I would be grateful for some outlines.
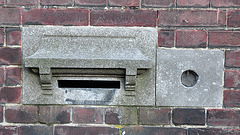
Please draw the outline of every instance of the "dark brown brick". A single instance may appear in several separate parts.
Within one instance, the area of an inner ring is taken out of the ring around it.
[[[144,127],[140,126],[138,127],[124,127],[122,133],[125,133],[125,135],[187,135],[187,130],[180,128],[172,128],[156,127]]]
[[[142,0],[142,6],[145,7],[174,7],[175,5],[175,0]]]
[[[6,39],[7,45],[21,45],[21,32],[20,28],[7,28],[6,31],[6,36],[7,38]]]
[[[20,65],[21,63],[21,48],[13,48],[4,47],[0,48],[0,65],[10,65],[8,64],[15,65]]]
[[[158,33],[158,46],[161,47],[174,47],[174,31],[172,30],[159,30]]]
[[[226,67],[233,67],[240,68],[240,51],[238,50],[234,51],[226,51],[225,64]]]
[[[174,124],[177,125],[205,125],[205,110],[203,109],[188,109],[190,108],[186,109],[176,108],[177,109],[173,109],[173,114],[172,119]]]
[[[132,7],[136,7],[140,6],[140,0],[109,0],[109,5],[112,6],[125,6]]]
[[[0,45],[1,47],[4,43],[4,29],[2,28],[0,28]]]
[[[224,85],[225,87],[232,88],[240,88],[240,72],[236,70],[225,70]]]
[[[239,7],[240,5],[240,1],[238,0],[212,0],[212,6],[215,7]]]
[[[49,5],[53,6],[51,5],[57,6],[61,6],[65,5],[63,6],[72,5],[73,1],[74,0],[40,0],[40,4],[46,6],[51,6]]]
[[[113,108],[106,108],[105,119],[105,123],[108,124],[137,124],[138,119],[137,116],[137,108],[131,107],[132,108],[128,107],[118,107],[120,108],[115,107]]]
[[[0,107],[0,122],[3,122],[3,107]],[[0,130],[1,131],[1,128]],[[0,132],[0,133],[1,133],[2,132]]]
[[[239,47],[240,45],[240,32],[236,31],[232,32],[234,31],[210,31],[209,34],[209,47],[213,48],[214,47]]]
[[[5,112],[6,121],[8,122],[15,123],[36,123],[37,121],[37,112],[38,108],[35,106],[7,106]]]
[[[73,110],[73,123],[91,123],[102,124],[103,122],[103,109],[101,108],[90,108],[78,107],[74,107]]]
[[[0,102],[3,103],[20,103],[21,101],[21,87],[1,87],[0,90]]]
[[[156,24],[157,12],[153,10],[119,10],[115,9],[117,10],[105,10],[107,11],[99,10],[93,10],[91,11],[90,24],[96,26],[147,26],[152,27],[156,26]]]
[[[216,10],[159,10],[158,15],[158,26],[222,26],[226,24],[226,14],[224,11]]]
[[[27,11],[22,12],[24,13],[23,14],[22,20],[24,25],[65,25],[78,25],[76,26],[85,25],[83,26],[88,25],[89,15],[89,10],[87,9],[31,9]]]
[[[40,123],[45,123],[49,124],[56,123],[70,123],[70,115],[71,109],[69,107],[55,106],[41,106],[40,108],[39,115],[39,119]]]
[[[0,135],[18,135],[21,134],[17,131],[19,131],[18,128],[19,127],[9,126],[0,126]]]
[[[22,135],[53,135],[53,127],[51,126],[21,126],[20,129]]]
[[[92,6],[104,6],[108,3],[107,2],[106,0],[75,0],[75,4],[77,5]]]
[[[170,124],[170,114],[171,110],[166,108],[140,108],[140,124],[167,124],[167,125]]]
[[[7,0],[7,5],[20,6],[38,6],[38,0]]]
[[[4,83],[8,86],[20,85],[21,83],[21,68],[17,67],[7,67],[6,70],[6,83]]]
[[[240,134],[240,130],[238,129],[225,129],[209,128],[191,128],[188,130],[188,134],[191,135],[238,135]]]
[[[210,0],[177,0],[177,3],[178,7],[208,7],[210,3]]]
[[[236,27],[240,27],[240,20],[239,13],[240,15],[240,10],[229,10],[228,13],[228,26]]]
[[[20,25],[20,17],[21,19],[20,15],[21,17],[20,12],[20,8],[0,8],[0,14],[1,12],[0,17],[0,26],[1,24],[3,25],[7,24],[12,25]]]
[[[205,31],[201,30],[177,30],[176,33],[176,47],[194,48],[206,48],[207,37],[207,33]]]
[[[4,68],[0,67],[0,87],[2,87],[4,83]]]
[[[207,116],[207,121],[208,125],[213,126],[239,126],[240,122],[240,111],[238,110],[221,109],[210,109],[209,111],[208,109]]]
[[[224,93],[224,98],[223,103],[225,107],[240,107],[240,97],[239,99],[240,95],[240,90],[225,90]]]
[[[120,135],[120,130],[116,128],[110,127],[92,127],[94,126],[90,127],[91,126],[87,127],[79,127],[63,126],[56,126],[55,129],[54,135],[64,135],[62,134],[71,135]]]

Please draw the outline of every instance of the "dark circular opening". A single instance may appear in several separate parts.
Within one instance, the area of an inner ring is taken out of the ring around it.
[[[183,72],[181,76],[181,81],[184,86],[189,87],[193,87],[197,82],[199,77],[197,73],[191,70],[187,70]]]

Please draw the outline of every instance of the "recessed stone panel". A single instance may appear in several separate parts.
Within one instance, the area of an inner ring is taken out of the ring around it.
[[[157,66],[156,93],[156,106],[200,106],[207,107],[205,106],[213,107],[222,106],[223,72],[223,66],[224,52],[220,50],[208,50],[176,49],[158,49],[157,54]]]

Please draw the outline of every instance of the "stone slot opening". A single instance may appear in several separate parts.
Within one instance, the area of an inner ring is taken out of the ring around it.
[[[107,88],[112,89],[112,88],[116,89],[120,89],[120,81],[111,81],[95,80],[58,80],[58,87],[61,88]]]
[[[187,70],[183,72],[181,76],[181,81],[184,86],[189,87],[194,87],[192,86],[196,85],[197,82],[199,77],[197,73],[195,71],[191,70]]]

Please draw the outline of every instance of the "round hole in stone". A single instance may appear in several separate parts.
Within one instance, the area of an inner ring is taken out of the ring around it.
[[[197,73],[192,70],[187,70],[183,72],[181,76],[181,81],[184,86],[189,87],[193,87],[197,82],[199,77]]]

